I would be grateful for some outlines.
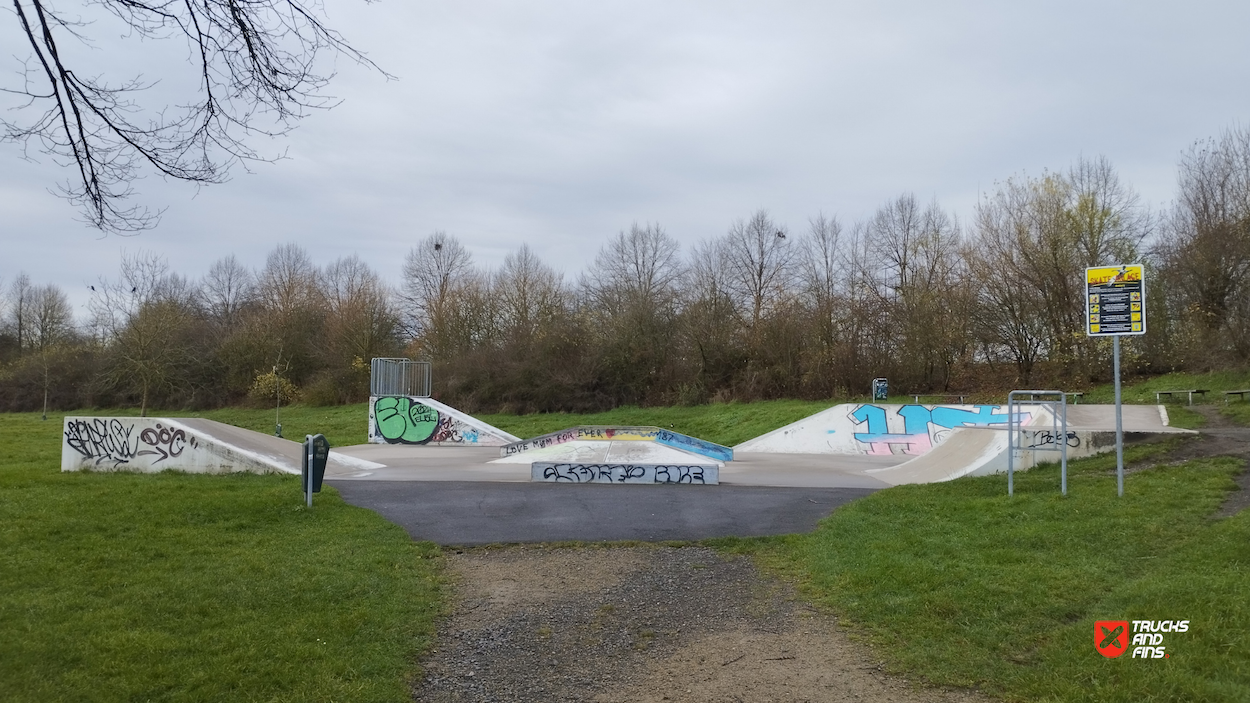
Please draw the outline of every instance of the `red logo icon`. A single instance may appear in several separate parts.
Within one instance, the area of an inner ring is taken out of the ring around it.
[[[1099,654],[1108,658],[1114,658],[1120,656],[1127,650],[1129,639],[1129,623],[1125,621],[1096,621],[1094,627],[1094,637],[1095,647]]]

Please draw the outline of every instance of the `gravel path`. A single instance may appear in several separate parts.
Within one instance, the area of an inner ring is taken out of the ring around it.
[[[866,648],[850,641],[831,619],[797,600],[789,586],[761,576],[748,558],[725,558],[710,548],[657,546],[554,548],[520,546],[448,553],[448,561],[460,595],[453,612],[441,624],[437,648],[422,662],[426,675],[413,692],[417,701],[592,701],[600,703],[647,701],[987,701],[977,693],[919,688],[899,678],[885,676]]]

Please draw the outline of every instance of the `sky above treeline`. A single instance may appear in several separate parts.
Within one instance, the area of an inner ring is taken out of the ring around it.
[[[48,191],[71,173],[33,150],[31,163],[14,144],[0,144],[0,280],[6,285],[22,270],[36,283],[63,286],[80,316],[97,279],[116,276],[122,252],[154,251],[185,276],[200,277],[216,259],[232,254],[253,268],[279,243],[299,242],[320,266],[354,253],[396,284],[405,253],[435,229],[457,236],[481,265],[494,266],[523,243],[572,279],[610,237],[634,223],[657,222],[685,247],[723,234],[734,221],[762,208],[796,234],[819,212],[852,224],[902,192],[937,201],[967,224],[978,198],[1010,176],[1064,170],[1081,156],[1106,156],[1149,207],[1160,211],[1174,198],[1177,159],[1192,144],[1250,118],[1249,2],[646,2],[462,2],[325,0],[327,22],[396,79],[340,59],[330,91],[342,104],[310,116],[287,138],[253,145],[285,159],[234,170],[230,182],[200,189],[150,176],[136,184],[140,203],[167,208],[159,228],[130,237],[104,236],[80,223],[73,207]],[[178,66],[186,43],[138,42],[98,22],[94,46],[84,52],[100,70],[151,75],[157,66]],[[12,87],[26,51],[10,9],[0,21],[0,87]],[[177,71],[153,91],[175,90]]]

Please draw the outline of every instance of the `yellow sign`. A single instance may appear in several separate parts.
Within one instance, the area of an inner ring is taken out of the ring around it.
[[[1086,268],[1087,334],[1093,336],[1133,334],[1145,334],[1144,266],[1137,264],[1090,268]]]

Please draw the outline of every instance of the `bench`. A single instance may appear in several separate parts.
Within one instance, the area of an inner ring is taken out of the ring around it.
[[[1250,394],[1250,389],[1245,389],[1241,390],[1237,390],[1223,391],[1225,405],[1229,402],[1229,397],[1234,395],[1238,396],[1240,400],[1244,401],[1247,394]]]
[[[1193,406],[1193,396],[1196,394],[1203,396],[1204,399],[1208,389],[1188,389],[1184,390],[1156,391],[1156,404],[1161,403],[1161,397],[1165,395],[1171,399],[1174,395],[1186,394],[1188,398],[1188,404]]]
[[[1072,404],[1079,404],[1080,400],[1083,396],[1083,392],[1064,392],[1063,395],[1067,398],[1075,398]],[[1030,394],[1030,400],[1036,401],[1037,394]],[[1050,395],[1053,397],[1053,394]]]
[[[949,400],[950,399],[958,399],[960,405],[965,404],[965,395],[932,394],[913,394],[911,394],[916,404],[920,404],[920,398],[936,398]]]

